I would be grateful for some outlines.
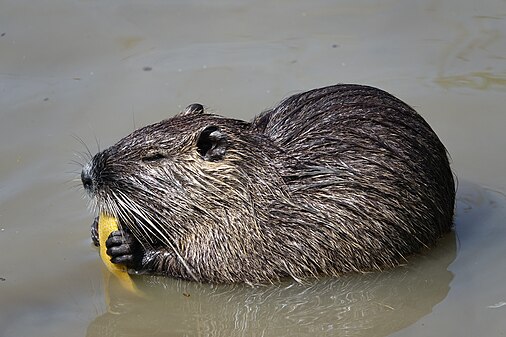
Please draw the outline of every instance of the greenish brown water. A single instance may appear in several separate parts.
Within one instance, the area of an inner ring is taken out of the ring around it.
[[[0,337],[55,336],[473,336],[504,336],[506,332],[506,244],[506,155],[506,112],[506,4],[500,0],[476,2],[451,0],[422,2],[384,1],[145,1],[0,1]],[[380,274],[352,275],[337,279],[322,279],[301,285],[288,282],[264,287],[206,285],[148,277],[137,280],[148,295],[143,299],[128,297],[114,286],[104,287],[101,262],[88,237],[92,219],[78,179],[80,154],[85,148],[75,137],[83,139],[93,152],[111,144],[137,127],[171,116],[190,103],[199,102],[222,115],[248,119],[292,93],[339,82],[369,84],[387,90],[417,108],[447,145],[459,182],[456,228],[434,251],[413,258],[407,266]]]

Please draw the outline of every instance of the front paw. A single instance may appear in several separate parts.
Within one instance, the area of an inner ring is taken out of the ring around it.
[[[105,243],[106,247],[106,253],[111,257],[110,261],[115,264],[120,264],[124,265],[128,268],[136,269],[139,259],[139,255],[142,257],[141,247],[137,240],[134,238],[132,234],[127,232],[118,230],[111,233]]]

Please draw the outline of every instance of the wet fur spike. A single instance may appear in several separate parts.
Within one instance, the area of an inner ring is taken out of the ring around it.
[[[204,113],[201,105],[192,105],[177,116],[140,129],[95,156],[83,170],[82,179],[98,210],[118,217],[123,231],[131,233],[131,240],[125,244],[135,258],[129,267],[137,271],[209,282],[241,282],[256,283],[273,282],[287,276],[297,280],[322,274],[338,276],[342,273],[385,269],[403,263],[408,255],[434,245],[439,237],[451,229],[454,209],[455,188],[446,150],[429,125],[412,108],[386,92],[371,87],[356,85],[335,85],[293,95],[273,109],[263,112],[249,123]]]

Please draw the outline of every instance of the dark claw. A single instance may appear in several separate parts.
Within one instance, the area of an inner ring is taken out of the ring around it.
[[[117,246],[107,246],[107,254],[112,257],[115,256],[125,255],[130,254],[132,253],[129,244],[124,243]]]
[[[112,231],[105,243],[108,249],[112,247],[121,245],[124,243],[128,243],[127,238],[127,234],[118,230],[119,231]]]
[[[129,254],[130,255],[124,255],[112,258],[111,259],[110,261],[115,264],[122,264],[128,266],[133,266],[135,260],[133,255]]]

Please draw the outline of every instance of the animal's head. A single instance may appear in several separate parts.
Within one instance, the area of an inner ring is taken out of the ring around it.
[[[251,130],[250,123],[203,113],[202,105],[194,104],[175,117],[138,129],[109,148],[95,155],[91,161],[83,167],[81,177],[83,185],[93,199],[92,203],[98,210],[118,217],[121,225],[126,226],[145,246],[160,242],[178,246],[185,245],[189,238],[211,235],[205,231],[215,231],[224,236],[248,233],[265,215],[269,202],[284,195],[284,185],[278,171],[277,157],[279,151],[268,138]]]

